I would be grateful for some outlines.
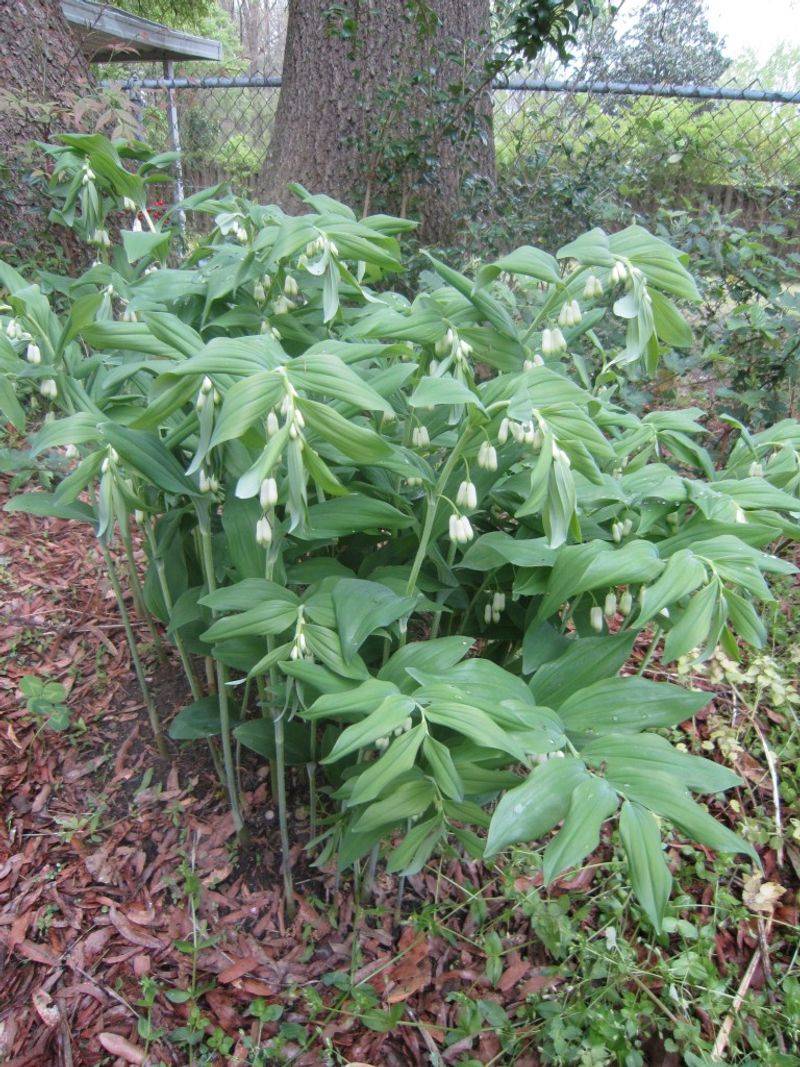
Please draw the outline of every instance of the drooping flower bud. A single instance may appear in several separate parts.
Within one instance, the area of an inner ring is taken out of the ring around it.
[[[617,611],[617,597],[613,592],[609,592],[606,596],[603,609],[604,615],[608,618],[613,618]]]
[[[627,270],[624,263],[621,261],[617,261],[612,268],[610,276],[612,284],[616,284],[624,281],[627,276]]]
[[[266,419],[266,430],[267,436],[272,437],[278,432],[280,427],[278,418],[274,410],[270,410]]]
[[[633,603],[633,597],[629,590],[625,590],[622,594],[619,600],[619,609],[625,616],[629,615],[632,609]]]
[[[590,274],[586,281],[583,294],[586,299],[595,299],[603,295],[603,288],[602,283],[597,276]]]
[[[470,522],[466,516],[462,516],[459,521],[460,543],[467,543],[473,539],[474,535],[474,531]]]
[[[487,602],[484,609],[484,621],[488,626],[492,621],[493,615],[493,611],[491,603]]]
[[[137,217],[135,217],[132,222],[131,228],[133,232],[137,233],[142,232],[142,225],[141,220]]]
[[[29,363],[33,365],[37,365],[41,364],[42,360],[41,352],[38,346],[33,342],[28,344],[26,352],[26,358]]]
[[[264,509],[274,506],[278,500],[278,489],[275,477],[267,477],[262,481],[259,494],[260,506]]]
[[[471,481],[465,480],[460,483],[457,494],[456,503],[460,506],[472,510],[477,507],[477,494],[475,485]]]
[[[498,461],[496,449],[491,444],[488,440],[484,440],[479,449],[477,460],[478,466],[482,469],[495,472],[498,468]]]
[[[266,292],[262,283],[257,281],[254,285],[253,292],[254,299],[259,303],[263,303],[266,298]]]
[[[137,212],[137,206],[135,202],[128,196],[123,196],[123,206],[124,210],[131,212]]]
[[[603,609],[599,606],[593,606],[590,611],[590,622],[592,629],[599,633],[602,632],[604,624]]]
[[[619,522],[613,522],[611,529],[612,538],[616,544],[617,543],[621,542],[623,535],[623,525]]]
[[[299,294],[299,287],[295,278],[291,275],[287,275],[284,284],[284,292],[287,297],[294,298]]]
[[[492,601],[492,610],[499,613],[505,610],[506,604],[506,598],[505,593],[498,591],[494,593]]]
[[[546,357],[554,354],[556,350],[553,340],[553,332],[550,328],[545,328],[542,333],[541,344],[542,353]]]
[[[76,458],[79,454],[76,446],[70,443],[65,446],[64,451],[65,458],[70,459]]]
[[[750,477],[763,477],[763,468],[760,462],[755,461],[750,465],[748,473]]]
[[[504,445],[508,440],[510,425],[510,420],[505,416],[501,421],[498,431],[497,440],[500,445]]]
[[[272,528],[266,516],[262,516],[258,521],[256,525],[256,532],[255,536],[257,544],[262,547],[268,546],[272,541]]]
[[[412,431],[412,443],[415,447],[424,448],[430,446],[430,439],[427,427],[425,425],[416,427]]]
[[[42,396],[48,399],[55,399],[58,394],[58,389],[56,381],[53,378],[43,379],[39,386],[39,391]]]

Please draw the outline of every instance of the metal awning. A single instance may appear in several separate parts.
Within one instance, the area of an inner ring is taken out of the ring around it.
[[[90,0],[61,0],[62,11],[66,21],[72,28],[84,54],[91,62],[121,62],[201,60],[220,61],[222,57],[222,47],[219,41],[200,37],[148,20],[107,4],[90,2]]]

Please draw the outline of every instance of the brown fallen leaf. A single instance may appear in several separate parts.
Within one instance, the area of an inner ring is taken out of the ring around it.
[[[165,946],[161,941],[146,929],[132,922],[124,915],[112,906],[109,910],[109,917],[111,922],[122,936],[131,943],[143,947],[153,949],[161,949]]]
[[[127,1063],[137,1065],[143,1065],[146,1059],[146,1052],[122,1036],[112,1033],[104,1032],[99,1034],[98,1040],[107,1052],[122,1059]]]
[[[54,967],[59,965],[59,957],[55,955],[49,947],[35,943],[28,940],[25,940],[15,946],[15,951],[24,957],[34,962]]]
[[[771,881],[763,881],[759,873],[755,873],[745,880],[743,888],[743,902],[751,909],[758,912],[771,913],[787,890],[778,883]]]
[[[505,970],[499,980],[497,988],[504,993],[513,988],[530,969],[530,963],[526,961],[518,961],[520,962],[510,964]]]
[[[249,956],[233,962],[218,974],[218,982],[223,985],[231,983],[242,977],[249,971],[253,970],[259,964],[259,960],[253,956]]]
[[[49,1027],[54,1027],[59,1023],[61,1016],[60,1010],[58,1006],[47,991],[43,989],[36,989],[32,996],[32,1001],[35,1009],[44,1024]]]

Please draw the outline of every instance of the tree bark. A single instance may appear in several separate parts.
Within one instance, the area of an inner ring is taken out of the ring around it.
[[[264,177],[265,195],[292,209],[286,186],[291,180],[346,201],[357,210],[383,210],[420,217],[427,240],[448,239],[465,179],[494,180],[494,149],[491,124],[491,101],[486,64],[490,56],[490,0],[356,0],[332,7],[317,0],[289,0],[283,79]]]
[[[32,165],[31,140],[45,138],[62,125],[61,118],[90,80],[88,65],[62,13],[59,0],[0,0],[0,256],[6,243],[16,248],[21,234],[42,231],[44,221],[36,192],[24,179]]]

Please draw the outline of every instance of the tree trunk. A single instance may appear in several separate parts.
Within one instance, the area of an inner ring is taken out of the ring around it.
[[[34,139],[46,139],[54,129],[61,127],[63,114],[90,79],[87,63],[61,12],[60,0],[0,0],[0,174],[0,257],[6,243],[18,249],[20,236],[41,231],[45,223],[35,191],[24,178],[34,163],[29,143]]]
[[[490,0],[350,0],[349,4],[330,6],[317,0],[289,0],[283,80],[264,177],[267,197],[292,208],[285,188],[291,180],[349,202],[357,210],[383,210],[420,217],[427,240],[447,240],[465,179],[494,180],[494,149],[491,124],[491,101],[486,64],[490,57]]]

